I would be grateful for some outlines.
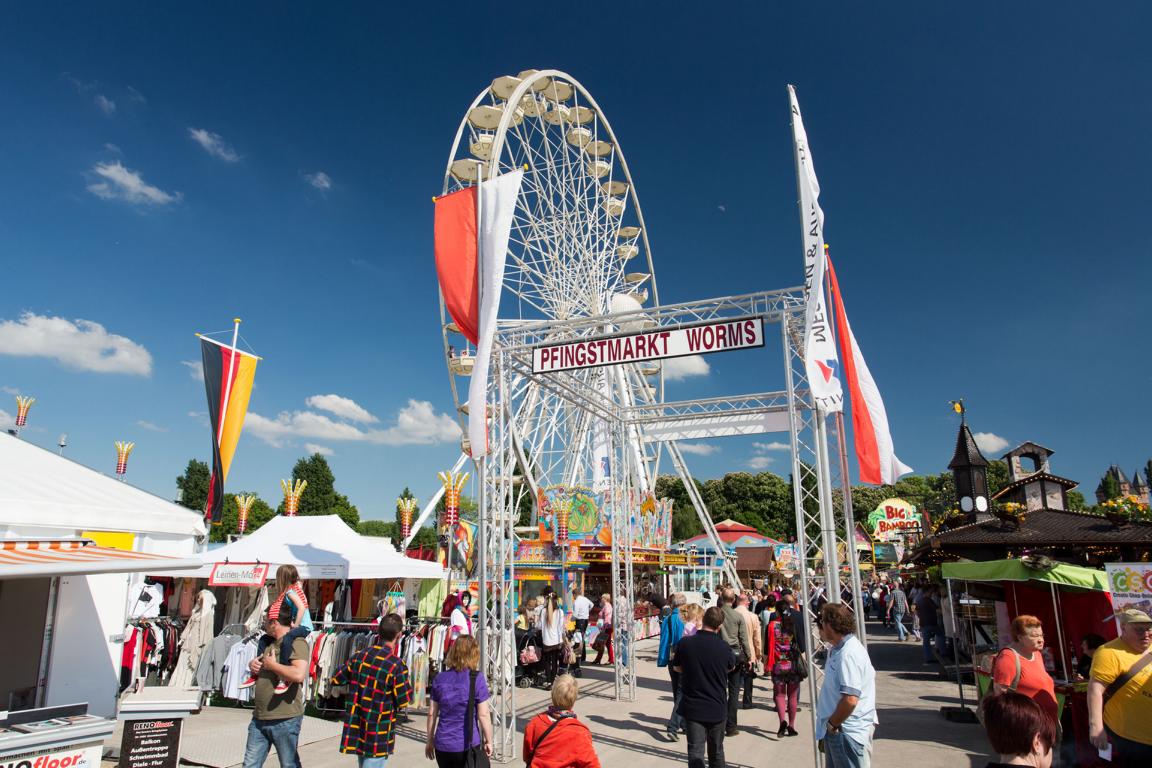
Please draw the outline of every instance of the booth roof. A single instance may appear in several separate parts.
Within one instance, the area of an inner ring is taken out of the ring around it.
[[[201,514],[173,503],[10,435],[0,434],[0,498],[0,526],[13,526],[91,531],[116,531],[193,536],[205,536],[206,528]]]
[[[987,582],[994,581],[1040,581],[1073,587],[1098,591],[1110,591],[1105,572],[1058,562],[1050,569],[1043,570],[1031,568],[1018,559],[972,562],[943,562],[941,576],[946,579]]]
[[[216,563],[268,563],[273,567],[270,576],[277,566],[287,564],[296,566],[302,579],[331,578],[362,579],[417,578],[443,579],[446,574],[438,563],[409,558],[395,551],[389,539],[359,535],[337,515],[319,516],[277,516],[252,533],[232,543],[200,555],[205,565],[195,570],[171,575],[207,577]]]

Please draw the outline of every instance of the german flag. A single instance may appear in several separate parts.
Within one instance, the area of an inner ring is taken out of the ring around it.
[[[201,336],[203,371],[213,438],[213,464],[205,515],[213,524],[220,525],[224,498],[224,487],[244,422],[259,358]]]

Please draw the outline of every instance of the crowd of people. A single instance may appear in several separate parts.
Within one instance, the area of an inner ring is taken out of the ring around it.
[[[796,715],[801,684],[810,675],[809,629],[814,625],[822,644],[824,674],[814,712],[815,735],[829,768],[870,766],[872,738],[877,724],[875,673],[866,648],[856,635],[857,619],[847,603],[812,603],[818,614],[810,622],[790,589],[720,590],[716,606],[705,608],[678,592],[666,599],[647,589],[644,597],[663,612],[656,665],[668,671],[672,705],[663,732],[670,743],[685,735],[690,768],[724,768],[724,739],[740,736],[740,711],[751,709],[754,679],[770,680],[780,738],[798,736]],[[1078,673],[1088,684],[1089,739],[1114,766],[1152,766],[1152,617],[1132,608],[1117,615],[1122,630],[1115,641],[1091,634],[1082,639]],[[566,607],[550,589],[520,607],[524,627],[540,629],[552,705],[526,723],[523,746],[524,763],[539,768],[599,768],[592,733],[573,711],[579,692],[578,674],[562,674],[558,651],[573,634],[598,629],[600,655],[606,650],[612,663],[613,604],[606,594],[596,603],[576,590]],[[982,719],[1000,765],[1051,766],[1064,738],[1055,683],[1045,663],[1045,630],[1037,617],[1022,614],[1011,622],[1010,641],[991,662],[992,689],[981,703]],[[300,688],[308,676],[308,647],[299,630],[308,608],[294,573],[286,570],[278,580],[279,596],[268,610],[260,655],[250,663],[253,707],[243,768],[260,768],[274,746],[282,768],[301,768],[297,748],[304,709]],[[489,695],[465,593],[445,606],[454,636],[442,670],[432,681],[424,754],[440,768],[485,765],[494,747]],[[355,755],[361,768],[383,768],[394,749],[397,723],[413,697],[406,668],[393,650],[405,621],[395,613],[381,618],[375,640],[335,672],[332,683],[349,687],[340,751]],[[918,630],[928,659],[942,623],[938,591],[932,584],[914,584],[909,592],[898,581],[870,587],[869,610],[893,624],[900,643]],[[917,619],[908,633],[901,628],[907,615]],[[578,673],[580,656],[563,666]]]

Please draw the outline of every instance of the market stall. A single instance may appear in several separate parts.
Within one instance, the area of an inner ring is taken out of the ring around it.
[[[0,531],[0,615],[5,616],[5,663],[0,671],[0,711],[88,702],[87,713],[108,718],[116,715],[125,622],[143,592],[141,573],[162,573],[196,564],[190,558],[200,549],[207,530],[199,514],[19,439],[0,434]]]
[[[1110,640],[1116,636],[1115,624],[1110,620],[1114,611],[1105,572],[1056,562],[1048,559],[1027,557],[1022,559],[944,563],[940,573],[947,582],[959,650],[969,658],[979,697],[989,690],[991,656],[1011,641],[1009,625],[1016,615],[1034,615],[1043,623],[1046,640],[1046,665],[1055,681],[1057,695],[1063,707],[1066,732],[1074,734],[1077,749],[1086,760],[1095,754],[1087,740],[1086,681],[1077,679],[1075,669],[1081,639],[1092,632]],[[957,678],[962,702],[964,695],[958,667]]]

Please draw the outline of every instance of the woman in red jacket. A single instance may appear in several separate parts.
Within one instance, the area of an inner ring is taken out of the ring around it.
[[[594,750],[591,734],[587,726],[578,719],[572,709],[578,694],[577,679],[570,675],[562,675],[556,678],[551,690],[552,706],[532,719],[526,726],[522,753],[526,766],[533,768],[600,768],[600,763]]]

